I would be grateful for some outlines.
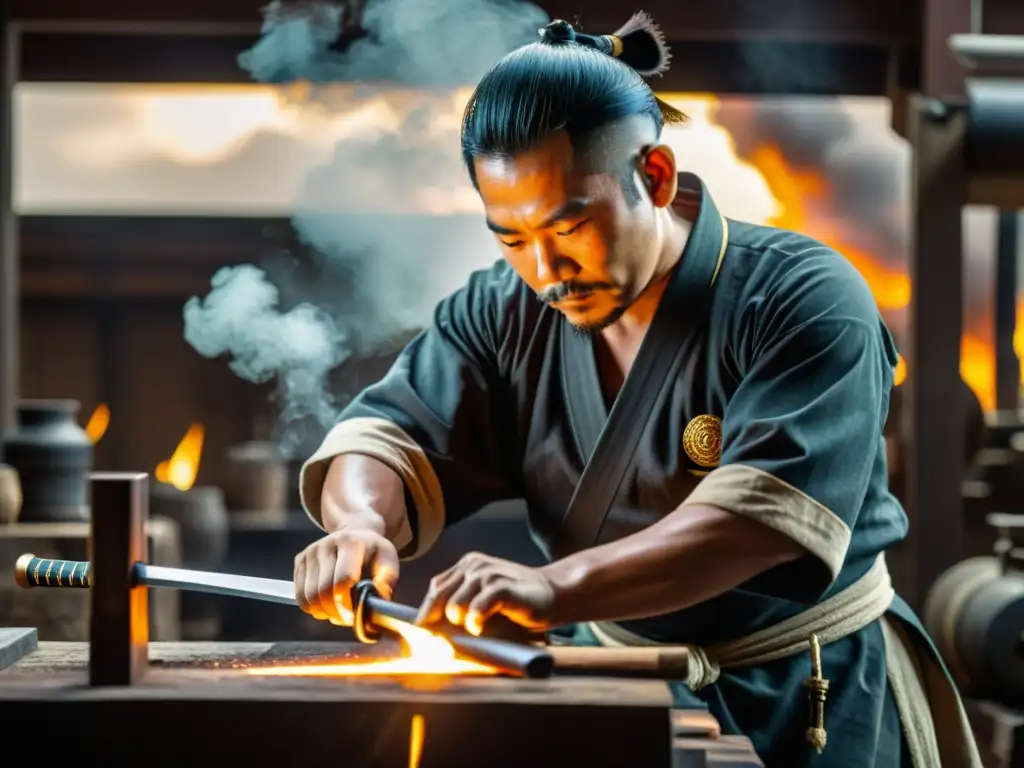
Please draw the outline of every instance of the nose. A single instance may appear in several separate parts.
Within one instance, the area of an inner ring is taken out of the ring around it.
[[[534,245],[534,254],[538,281],[543,285],[558,282],[562,279],[559,267],[561,259],[547,238],[538,238]]]

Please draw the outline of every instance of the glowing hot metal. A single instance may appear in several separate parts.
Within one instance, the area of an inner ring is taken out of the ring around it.
[[[500,671],[492,666],[457,657],[455,649],[445,637],[433,633],[426,629],[384,616],[380,623],[382,627],[391,630],[401,637],[408,655],[391,659],[249,668],[248,674],[259,676],[396,676],[431,675],[441,676],[456,675],[494,675]]]
[[[362,581],[352,589],[356,635],[365,642],[373,642],[383,628],[400,635],[411,653],[410,657],[389,661],[345,665],[348,674],[361,674],[354,669],[360,667],[363,674],[502,674],[534,678],[551,676],[554,664],[553,657],[545,648],[488,636],[473,636],[449,625],[438,627],[436,632],[416,626],[417,609],[382,599],[370,581]],[[173,588],[295,605],[294,586],[288,581],[157,566],[136,562],[131,573],[135,585]],[[16,583],[26,588],[38,587],[91,588],[91,563],[44,559],[27,554],[18,559],[15,568]],[[276,674],[300,674],[297,667],[283,667]]]

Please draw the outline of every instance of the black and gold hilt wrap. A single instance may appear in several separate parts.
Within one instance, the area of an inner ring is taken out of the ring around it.
[[[39,587],[91,588],[91,567],[90,562],[40,558],[30,554],[25,554],[18,559],[15,566],[15,578],[18,585],[24,588]]]

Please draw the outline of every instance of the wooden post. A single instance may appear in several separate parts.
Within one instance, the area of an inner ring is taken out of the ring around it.
[[[90,547],[91,574],[92,578],[89,659],[89,680],[91,686],[129,686],[139,681],[148,667],[148,633],[149,621],[146,587],[133,585],[133,564],[147,561],[146,520],[148,516],[148,476],[144,473],[93,473],[91,487],[92,533]]]
[[[964,470],[965,423],[961,412],[950,413],[950,403],[961,403],[960,352],[962,329],[962,210],[967,201],[967,171],[964,164],[965,111],[958,106],[922,97],[913,98],[907,128],[913,148],[913,242],[910,252],[911,300],[909,305],[905,355],[908,368],[901,427],[906,453],[906,510],[911,524],[906,546],[913,568],[902,595],[916,608],[920,608],[926,594],[938,576],[963,556],[964,520],[961,486]]]
[[[995,292],[996,400],[997,410],[1011,412],[1015,417],[1020,401],[1021,373],[1021,362],[1018,358],[1014,346],[1014,337],[1016,329],[1016,311],[1018,284],[1018,272],[1017,267],[1019,226],[1017,209],[1000,211],[998,222]]]
[[[0,438],[15,427],[15,410],[20,384],[20,354],[19,267],[18,260],[17,219],[13,211],[13,162],[12,157],[13,127],[13,88],[18,78],[19,60],[19,33],[10,23],[10,3],[1,3],[0,8]]]
[[[923,0],[919,5],[921,26],[920,91],[922,96],[941,99],[961,97],[964,93],[965,68],[950,50],[948,42],[950,36],[958,33],[981,32],[981,3],[970,0]]]

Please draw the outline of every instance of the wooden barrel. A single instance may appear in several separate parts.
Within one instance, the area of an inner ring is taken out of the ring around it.
[[[968,558],[949,569],[937,580],[927,596],[923,616],[925,625],[961,689],[974,696],[1010,704],[1024,703],[1024,573],[1012,568],[1004,568],[1003,562],[996,555]]]
[[[255,441],[231,447],[228,451],[223,489],[227,509],[232,516],[247,518],[257,517],[267,520],[284,520],[286,516],[286,500],[288,484],[288,466],[273,443]]]

